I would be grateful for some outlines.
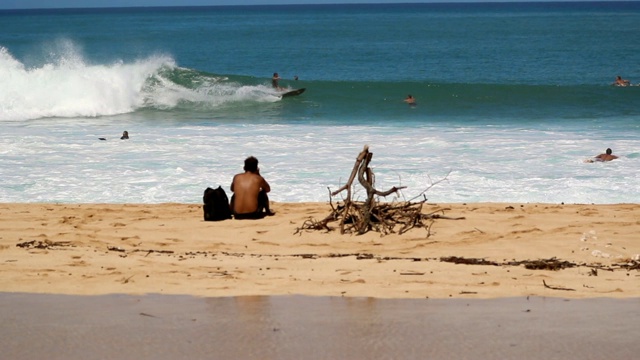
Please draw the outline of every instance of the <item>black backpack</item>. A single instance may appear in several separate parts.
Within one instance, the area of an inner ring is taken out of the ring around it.
[[[217,189],[207,188],[204,192],[203,200],[204,220],[207,221],[218,221],[228,219],[232,217],[228,198],[223,188],[220,185]]]

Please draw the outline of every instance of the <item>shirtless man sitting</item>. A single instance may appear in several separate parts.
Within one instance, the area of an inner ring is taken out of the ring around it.
[[[269,200],[267,194],[270,190],[270,186],[266,180],[260,175],[258,165],[258,159],[250,155],[245,161],[244,168],[245,172],[234,176],[230,189],[234,193],[231,198],[230,207],[235,219],[259,219],[269,215],[274,215],[269,208]]]

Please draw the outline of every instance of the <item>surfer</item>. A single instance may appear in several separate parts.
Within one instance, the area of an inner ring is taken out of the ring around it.
[[[269,215],[275,215],[269,208],[269,200],[267,194],[270,190],[270,186],[266,180],[260,175],[258,165],[258,159],[252,156],[245,158],[244,173],[236,174],[233,179],[230,189],[234,193],[231,198],[230,203],[230,207],[235,219],[259,219]]]
[[[622,78],[621,76],[617,76],[615,82],[611,85],[618,86],[628,86],[630,85],[630,81]]]
[[[410,94],[404,99],[405,100],[403,101],[412,106],[416,105],[416,101],[414,97]]]
[[[129,136],[128,131],[124,131],[120,139],[122,140],[129,139]],[[108,138],[101,137],[97,139],[100,139],[98,140],[106,141],[107,139]]]
[[[595,156],[595,161],[610,161],[618,158],[618,156],[612,154],[612,149],[608,148],[607,148],[605,152],[605,153]]]
[[[283,88],[279,87],[279,80],[282,78],[280,78],[278,73],[276,71],[273,75],[272,80],[272,87],[278,90],[280,90]]]
[[[612,154],[612,149],[608,148],[607,148],[605,152],[596,156],[592,159],[588,159],[583,162],[589,163],[600,162],[604,162],[611,161],[618,158],[618,156]]]

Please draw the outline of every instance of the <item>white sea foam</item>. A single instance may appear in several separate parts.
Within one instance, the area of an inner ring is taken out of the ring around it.
[[[241,171],[243,158],[250,155],[258,156],[262,174],[272,183],[271,199],[277,201],[328,201],[329,188],[336,190],[347,180],[359,152],[368,143],[374,155],[371,165],[376,175],[376,187],[383,190],[399,185],[408,186],[400,195],[407,200],[418,195],[436,181],[444,179],[425,194],[433,202],[492,202],[605,203],[640,202],[638,190],[640,158],[623,156],[614,162],[586,164],[582,162],[585,155],[602,146],[600,140],[583,138],[577,133],[528,132],[524,137],[519,129],[489,130],[479,127],[472,131],[446,126],[385,127],[306,125],[215,124],[201,125],[177,122],[161,124],[124,115],[105,119],[75,119],[52,121],[45,119],[23,123],[5,121],[0,138],[0,202],[69,202],[146,203],[177,202],[200,203],[205,187],[222,185],[228,192],[232,175]],[[613,141],[615,148],[631,148],[637,139]],[[118,140],[122,130],[129,130],[131,140]],[[559,149],[553,157],[546,156],[547,149]],[[100,141],[97,137],[106,137],[108,141]]]
[[[72,45],[64,46],[59,55],[38,67],[27,68],[14,58],[4,47],[0,53],[0,69],[4,84],[0,88],[1,120],[19,120],[49,117],[70,117],[111,115],[131,112],[140,107],[144,101],[143,86],[149,77],[156,73],[163,66],[174,66],[171,58],[164,56],[155,56],[128,64],[120,62],[107,65],[94,65],[85,63],[81,54]]]
[[[271,102],[279,100],[272,90],[264,85],[248,86],[226,81],[222,78],[210,76],[200,76],[198,88],[186,88],[167,78],[167,74],[177,69],[186,73],[191,70],[179,68],[173,59],[167,55],[153,55],[131,62],[118,61],[110,64],[88,64],[77,47],[70,41],[58,41],[47,59],[37,67],[29,68],[11,55],[8,49],[0,47],[0,110],[0,120],[16,121],[29,119],[50,118],[94,117],[130,113],[144,107],[160,109],[173,109],[182,102],[198,103],[207,108],[213,108],[232,102],[251,100],[259,102]]]

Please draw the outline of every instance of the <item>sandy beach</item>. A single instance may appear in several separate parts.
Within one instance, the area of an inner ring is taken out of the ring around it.
[[[206,297],[257,295],[297,295],[387,298],[453,298],[476,299],[527,296],[574,298],[640,298],[639,254],[640,204],[592,205],[482,203],[458,204],[428,204],[424,210],[460,220],[436,219],[430,230],[415,228],[401,235],[370,232],[363,235],[341,235],[339,230],[295,232],[308,218],[321,219],[330,213],[329,203],[273,203],[276,216],[258,220],[228,220],[220,222],[204,222],[201,204],[50,204],[0,203],[0,261],[3,278],[0,292],[84,295],[121,294],[182,294]]]
[[[339,230],[296,232],[308,218],[322,219],[331,212],[329,203],[273,203],[277,215],[259,220],[204,221],[200,204],[0,204],[0,309],[0,347],[10,359],[178,359],[423,359],[577,359],[632,358],[640,352],[638,310],[640,297],[639,244],[640,206],[635,204],[603,205],[521,204],[430,204],[422,210],[451,218],[436,219],[429,230],[417,227],[405,233],[341,235]]]

